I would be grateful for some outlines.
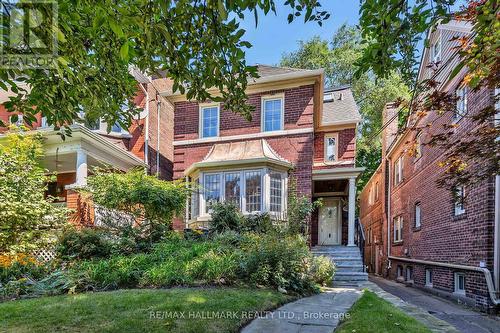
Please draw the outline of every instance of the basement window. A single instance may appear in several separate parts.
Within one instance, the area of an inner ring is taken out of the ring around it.
[[[454,291],[455,293],[465,295],[465,274],[461,273],[455,273],[454,277],[455,283],[455,287]]]
[[[425,272],[425,286],[430,287],[434,286],[433,285],[433,271],[430,269],[426,269]]]

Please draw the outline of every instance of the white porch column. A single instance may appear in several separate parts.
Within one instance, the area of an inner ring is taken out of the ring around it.
[[[88,170],[87,163],[87,153],[83,150],[78,148],[77,152],[76,165],[76,180],[75,184],[79,186],[81,186],[86,185],[87,181]]]
[[[356,185],[356,178],[352,177],[349,180],[348,206],[348,246],[355,246],[354,240],[355,226],[355,207]]]

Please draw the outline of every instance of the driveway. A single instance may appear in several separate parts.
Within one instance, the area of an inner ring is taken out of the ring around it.
[[[402,284],[391,281],[378,277],[370,276],[369,280],[377,285],[382,289],[400,298],[408,303],[412,304],[421,308],[438,318],[449,323],[462,332],[471,333],[500,333],[500,318],[497,316],[491,316],[478,312],[455,303],[449,300],[444,299],[425,292],[416,288],[408,287]]]

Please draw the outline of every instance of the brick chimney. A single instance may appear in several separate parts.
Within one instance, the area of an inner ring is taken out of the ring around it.
[[[384,127],[381,134],[382,135],[381,139],[382,145],[382,158],[384,158],[388,149],[397,137],[398,125],[398,117],[397,115],[399,111],[398,105],[397,107],[395,103],[387,103],[384,108],[382,116],[382,126]]]

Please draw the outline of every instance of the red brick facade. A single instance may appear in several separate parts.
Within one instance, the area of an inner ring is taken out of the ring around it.
[[[484,274],[480,272],[448,268],[437,265],[425,265],[409,261],[414,259],[435,262],[487,268],[493,273],[494,229],[494,178],[465,189],[464,214],[456,214],[454,200],[450,190],[438,187],[436,183],[444,171],[437,163],[442,159],[444,151],[436,147],[425,145],[433,134],[443,132],[443,124],[452,122],[452,114],[439,115],[431,111],[421,122],[434,124],[422,130],[421,158],[409,156],[408,151],[415,141],[415,131],[407,130],[397,138],[392,146],[393,134],[397,128],[392,124],[383,131],[383,157],[382,164],[363,190],[360,196],[360,217],[366,233],[373,233],[373,241],[367,241],[365,249],[365,263],[370,270],[391,279],[397,279],[398,266],[401,274],[398,279],[433,292],[456,297],[490,311],[492,307]],[[477,91],[469,91],[467,95],[468,116],[459,120],[456,127],[450,134],[451,138],[464,136],[476,126],[470,116],[476,114],[485,107],[493,104],[492,91],[484,88]],[[403,219],[402,242],[394,242],[394,219],[399,216]],[[465,274],[465,295],[459,296],[455,291],[455,274]],[[394,184],[395,161],[402,156],[403,161],[402,174],[403,181],[398,184]],[[453,93],[461,81],[456,80],[443,88],[447,91]],[[432,271],[432,287],[426,286],[426,269]],[[370,199],[377,182],[380,186],[378,200]],[[416,226],[416,204],[420,205],[421,226]],[[388,259],[388,226],[390,230],[390,256],[396,258]],[[394,109],[389,106],[386,111],[393,114]],[[407,273],[407,268],[411,269],[411,278]],[[384,119],[390,119],[392,115],[386,115]],[[375,259],[378,254],[378,267]]]

